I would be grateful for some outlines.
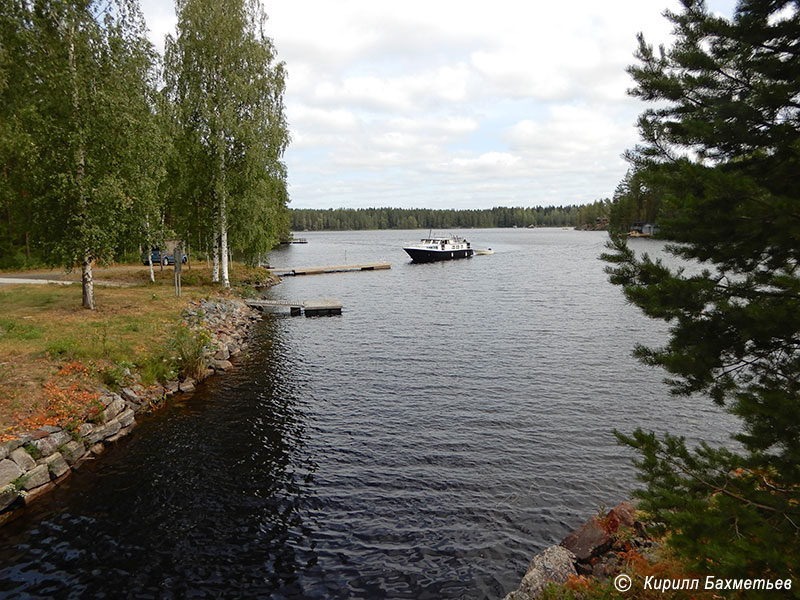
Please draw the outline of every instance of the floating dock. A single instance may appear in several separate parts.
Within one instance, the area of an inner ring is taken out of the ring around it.
[[[316,316],[341,315],[342,311],[342,304],[339,300],[325,298],[299,302],[286,300],[249,299],[244,302],[249,306],[262,311],[272,309],[288,308],[291,316],[298,316],[303,312],[307,317]]]
[[[377,262],[374,263],[342,265],[320,266],[284,268],[275,268],[269,269],[274,275],[283,276],[314,275],[319,274],[360,271],[387,270],[391,268],[391,262]]]

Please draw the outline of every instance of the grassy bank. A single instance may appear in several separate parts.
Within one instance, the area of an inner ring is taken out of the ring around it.
[[[0,304],[3,308],[0,318],[0,441],[16,432],[48,424],[64,426],[68,422],[91,417],[94,399],[91,389],[99,383],[113,387],[124,379],[126,372],[139,371],[144,385],[175,376],[176,365],[170,351],[176,337],[180,337],[181,314],[188,301],[221,294],[220,286],[210,283],[210,270],[204,267],[183,272],[182,299],[174,296],[173,269],[155,270],[156,282],[150,284],[146,266],[122,266],[96,270],[96,279],[124,283],[126,287],[95,287],[97,310],[88,311],[80,307],[81,294],[80,285],[0,285]],[[234,293],[251,293],[253,283],[266,281],[271,276],[265,271],[234,264],[233,275]]]

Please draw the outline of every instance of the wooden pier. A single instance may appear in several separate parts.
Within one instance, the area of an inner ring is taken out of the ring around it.
[[[262,311],[272,309],[288,308],[290,316],[299,316],[302,312],[308,317],[314,316],[341,315],[343,306],[339,300],[325,298],[299,302],[286,300],[249,299],[244,302],[249,306]]]
[[[321,266],[276,268],[269,269],[274,275],[281,276],[315,275],[317,274],[334,273],[360,271],[387,270],[391,268],[391,262],[378,262],[374,263],[342,265]]]

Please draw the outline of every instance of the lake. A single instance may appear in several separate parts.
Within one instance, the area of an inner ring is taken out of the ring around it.
[[[0,531],[0,595],[9,598],[498,598],[516,587],[533,554],[559,541],[594,512],[628,498],[637,484],[629,452],[617,444],[611,430],[631,431],[637,426],[720,443],[734,427],[733,420],[703,399],[669,398],[660,371],[641,366],[630,355],[635,342],[657,345],[666,339],[666,325],[646,319],[608,282],[599,259],[608,234],[556,229],[491,229],[460,232],[477,248],[491,247],[496,254],[439,263],[411,264],[401,246],[428,234],[427,230],[303,233],[310,243],[283,247],[271,254],[272,267],[391,261],[391,270],[288,278],[267,292],[269,298],[301,300],[332,296],[343,301],[343,315],[317,318],[268,316],[261,322],[250,352],[229,375],[211,380],[194,394],[171,402],[100,459],[81,469],[25,516]],[[659,241],[631,240],[635,249],[661,254]]]

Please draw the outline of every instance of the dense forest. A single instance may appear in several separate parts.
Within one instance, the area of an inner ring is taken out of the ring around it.
[[[160,56],[146,37],[146,27],[137,0],[73,2],[69,0],[7,0],[0,8],[0,267],[19,267],[39,263],[82,269],[84,307],[94,308],[92,265],[116,259],[127,250],[158,245],[170,237],[212,254],[215,280],[228,287],[228,252],[237,250],[244,259],[267,250],[288,231],[286,169],[282,158],[289,139],[283,103],[285,71],[266,32],[266,17],[259,0],[177,0],[177,35],[167,37],[164,56]]]
[[[607,206],[607,202],[602,201],[591,205],[583,206],[572,205],[560,207],[553,206],[530,208],[516,207],[512,208],[500,207],[489,209],[427,209],[423,208],[403,209],[399,208],[331,209],[294,209],[290,211],[292,229],[296,231],[386,229],[438,229],[461,228],[526,227],[574,227],[590,221],[603,214],[602,207]]]
[[[516,227],[576,227],[584,229],[611,229],[627,232],[633,223],[657,221],[660,204],[658,195],[647,187],[642,178],[634,172],[629,172],[618,186],[612,199],[603,199],[584,205],[551,206],[530,208],[516,207],[496,207],[489,209],[368,208],[354,209],[349,208],[327,209],[290,209],[291,229],[297,231],[395,229],[437,229]]]

